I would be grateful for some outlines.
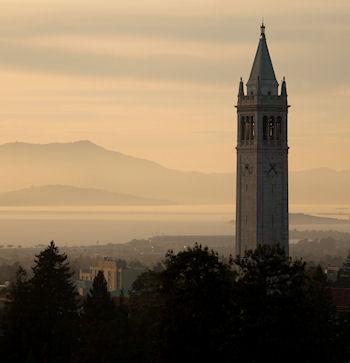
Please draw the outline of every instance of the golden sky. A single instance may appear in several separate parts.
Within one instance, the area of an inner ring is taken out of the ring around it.
[[[233,171],[235,163],[236,116],[234,107],[240,75],[247,81],[258,42],[261,17],[265,18],[268,43],[277,78],[286,77],[291,108],[289,122],[290,168],[296,170],[323,167],[345,169],[350,167],[350,120],[348,107],[350,96],[350,21],[350,2],[346,0],[245,1],[211,0],[1,0],[0,20],[0,143],[19,141],[41,143],[87,139],[111,149],[156,161],[169,167],[186,170],[215,171]]]

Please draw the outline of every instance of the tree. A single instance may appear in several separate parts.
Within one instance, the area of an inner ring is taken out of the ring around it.
[[[113,302],[110,294],[108,290],[107,283],[105,279],[102,271],[99,271],[93,281],[93,285],[91,290],[88,295],[84,304],[84,319],[90,322],[99,321],[97,322],[111,320],[114,316],[115,310],[115,306]]]
[[[244,362],[317,362],[321,361],[334,362],[343,362],[344,357],[334,308],[330,301],[325,277],[320,266],[309,271],[301,260],[294,261],[286,256],[283,250],[277,246],[259,246],[255,251],[247,251],[243,257],[237,257],[234,261],[237,272],[232,271],[233,266],[222,262],[216,253],[200,246],[196,246],[176,254],[169,252],[163,264],[163,269],[149,271],[140,276],[134,284],[130,306],[130,316],[135,329],[136,345],[145,354],[132,361],[153,362],[197,361]]]
[[[26,361],[30,358],[32,349],[28,338],[28,334],[31,329],[31,310],[30,283],[27,278],[27,272],[20,266],[17,271],[15,280],[10,289],[10,294],[12,297],[12,301],[6,308],[2,320],[2,327],[4,331],[4,335],[1,341],[1,348],[2,356],[5,356],[7,362],[13,362]]]
[[[307,273],[305,264],[300,260],[293,261],[285,255],[283,250],[277,246],[259,246],[255,251],[247,251],[243,257],[237,257],[235,262],[239,269],[239,278],[237,284],[237,290],[238,302],[241,310],[239,327],[240,333],[236,346],[240,349],[235,353],[239,361],[254,362],[261,361],[278,362],[282,360],[286,362],[317,362],[321,361],[336,362],[337,346],[333,338],[335,330],[335,312],[330,302],[328,293],[324,285],[325,279],[321,269],[317,268],[311,273]]]
[[[343,287],[350,287],[350,250],[348,254],[348,255],[341,268],[339,269],[337,279],[337,285]]]
[[[36,256],[35,264],[32,269],[34,275],[31,281],[32,288],[31,297],[32,297],[34,334],[35,340],[32,345],[35,347],[35,356],[39,359],[51,361],[69,361],[73,354],[76,345],[78,321],[77,308],[77,291],[71,279],[72,274],[65,254],[60,254],[58,249],[52,241],[46,249]]]
[[[83,307],[82,318],[82,343],[79,358],[79,362],[127,362],[128,352],[129,348],[128,343],[128,320],[127,310],[122,307],[115,305],[108,290],[107,283],[101,270],[94,279],[92,288],[87,297]]]
[[[150,362],[155,363],[160,361],[160,348],[163,338],[160,331],[160,325],[162,320],[163,302],[161,277],[159,271],[150,270],[140,274],[133,284],[131,293],[129,306],[130,314],[131,331],[133,350],[132,361],[143,363]]]
[[[9,308],[9,321],[8,332],[18,332],[9,336],[11,340],[9,346],[16,349],[11,353],[18,355],[17,350],[21,355],[16,361],[57,362],[68,362],[72,361],[78,337],[78,319],[76,298],[77,294],[73,284],[66,254],[60,254],[58,249],[52,241],[48,247],[36,256],[33,272],[33,277],[27,282],[24,273],[21,269],[17,276],[17,281],[13,290],[13,302]]]
[[[152,337],[143,346],[149,348],[149,361],[175,362],[182,361],[225,361],[228,353],[231,348],[226,344],[234,326],[232,318],[235,312],[234,295],[233,287],[235,274],[231,271],[231,266],[222,262],[216,253],[197,245],[193,248],[189,248],[175,255],[172,251],[167,253],[164,263],[164,270],[159,272],[151,271],[145,273],[139,277],[134,286],[131,298],[131,313],[132,319],[143,323],[139,333],[146,328],[146,334]]]
[[[225,262],[213,251],[198,245],[175,254],[170,250],[161,265],[140,275],[134,284],[128,303],[114,304],[102,272],[96,276],[91,290],[81,310],[81,337],[78,342],[76,294],[66,256],[60,253],[53,242],[37,256],[33,269],[34,277],[28,280],[23,269],[18,272],[16,282],[11,291],[13,302],[9,304],[4,322],[3,349],[9,362],[141,362],[168,363],[184,361],[255,362],[347,362],[344,350],[349,334],[347,316],[342,322],[336,318],[334,307],[330,302],[326,278],[320,266],[309,268],[302,261],[289,259],[278,246],[259,246],[255,251],[247,251],[244,256]]]

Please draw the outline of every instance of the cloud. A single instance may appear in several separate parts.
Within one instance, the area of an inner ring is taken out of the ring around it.
[[[29,71],[54,73],[84,76],[92,76],[124,78],[140,78],[166,80],[181,80],[186,81],[209,82],[213,83],[218,82],[231,82],[233,76],[229,69],[229,60],[224,61],[227,67],[218,67],[219,62],[203,58],[197,55],[182,55],[166,54],[158,55],[146,54],[137,56],[127,55],[103,55],[85,51],[64,50],[53,47],[42,47],[10,42],[1,42],[0,49],[2,56],[0,60],[0,65],[8,67],[21,69]]]
[[[210,0],[168,1],[152,0],[132,2],[111,1],[78,1],[70,2],[63,0],[29,1],[25,4],[21,1],[5,0],[0,20],[0,65],[13,68],[61,74],[95,77],[134,78],[144,78],[149,80],[194,82],[230,85],[241,75],[247,77],[257,43],[261,9],[259,2],[255,1],[234,6],[227,0]],[[341,71],[349,63],[350,51],[344,47],[350,34],[350,6],[346,1],[338,0],[335,5],[325,0],[317,1],[304,2],[300,0],[293,2],[278,3],[274,0],[264,2],[268,36],[277,73],[289,76],[298,83],[300,92],[310,86],[346,84],[350,81],[350,73]]]
[[[278,79],[285,75],[287,79],[290,104],[290,139],[293,164],[300,168],[316,161],[321,166],[333,159],[339,169],[349,162],[343,157],[350,152],[345,135],[350,135],[346,107],[349,94],[350,73],[346,72],[350,59],[350,51],[347,46],[350,35],[350,6],[347,0],[338,0],[334,3],[325,0],[265,1],[262,14],[261,2],[255,1],[234,3],[228,0],[181,0],[175,1],[153,0],[124,1],[116,0],[3,0],[0,18],[0,121],[2,129],[1,141],[25,140],[34,142],[67,141],[86,137],[108,147],[157,160],[169,166],[207,170],[231,170],[234,158],[235,116],[234,105],[236,101],[237,85],[240,76],[247,80],[258,41],[261,15],[265,16],[269,46]]]

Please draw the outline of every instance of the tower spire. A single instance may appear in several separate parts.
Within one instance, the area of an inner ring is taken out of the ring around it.
[[[256,94],[257,90],[257,82],[260,78],[260,85],[262,94],[266,94],[277,95],[278,84],[267,45],[265,32],[266,28],[263,20],[260,27],[261,32],[258,46],[254,60],[249,79],[247,84],[248,88],[248,94]]]

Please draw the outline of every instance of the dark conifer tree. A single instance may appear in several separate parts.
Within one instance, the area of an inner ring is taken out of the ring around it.
[[[101,270],[94,279],[92,288],[88,295],[84,304],[82,315],[82,341],[79,362],[128,362],[128,350],[130,349],[127,344],[128,333],[127,312],[123,307],[116,306],[108,290],[107,283]]]
[[[40,360],[46,360],[50,362],[63,361],[69,361],[73,355],[77,340],[78,315],[77,312],[77,291],[71,279],[72,274],[65,254],[60,254],[58,249],[52,241],[49,246],[38,255],[37,254],[33,271],[34,276],[31,280],[31,294],[33,314],[33,345],[35,353],[35,357]]]
[[[101,322],[110,320],[114,319],[115,307],[108,289],[107,283],[105,279],[102,271],[99,271],[94,279],[92,288],[88,295],[84,304],[84,319],[90,323],[97,322]]]
[[[52,241],[48,247],[36,256],[33,272],[33,277],[27,281],[25,272],[21,268],[17,275],[17,280],[12,290],[12,296],[13,302],[9,304],[7,315],[7,325],[4,333],[8,340],[8,362],[72,362],[78,338],[78,317],[76,300],[77,296],[75,287],[71,279],[72,274],[69,268],[66,254],[60,254],[58,249]]]

